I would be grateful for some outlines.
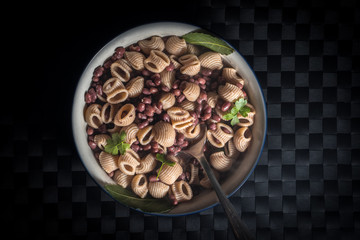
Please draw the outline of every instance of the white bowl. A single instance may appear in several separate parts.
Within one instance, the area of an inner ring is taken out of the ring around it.
[[[113,52],[116,47],[121,46],[127,46],[136,42],[154,35],[163,36],[172,35],[176,35],[180,36],[192,31],[202,29],[196,26],[182,23],[172,22],[159,22],[139,26],[129,30],[119,35],[103,47],[93,58],[87,66],[82,75],[78,83],[73,102],[72,117],[72,124],[74,140],[80,157],[86,170],[98,185],[106,192],[104,186],[107,184],[114,184],[114,182],[100,166],[97,161],[88,145],[86,129],[86,123],[83,116],[84,102],[84,94],[90,86],[93,70],[104,62]],[[252,128],[253,139],[251,144],[245,153],[241,155],[232,169],[227,173],[228,175],[224,182],[220,183],[226,195],[230,196],[236,192],[244,183],[252,173],[261,155],[265,140],[267,124],[266,107],[264,97],[258,81],[254,73],[242,56],[236,51],[231,54],[223,57],[227,62],[234,67],[245,80],[245,89],[248,95],[250,103],[255,107],[256,111],[255,122]],[[162,214],[150,213],[156,215],[177,216],[190,214],[199,212],[215,206],[218,202],[215,192],[211,190],[207,190],[187,202],[183,202],[167,213]]]

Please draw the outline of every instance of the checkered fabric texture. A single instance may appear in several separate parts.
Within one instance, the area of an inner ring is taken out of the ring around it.
[[[242,218],[257,239],[360,239],[360,97],[360,14],[358,1],[301,1],[271,0],[249,1],[230,0],[220,1],[203,0],[179,4],[168,2],[164,5],[153,7],[149,2],[142,6],[132,3],[124,4],[117,12],[109,6],[96,6],[93,10],[60,8],[61,13],[44,10],[42,20],[33,20],[29,17],[21,23],[36,26],[44,21],[49,23],[48,27],[27,29],[35,36],[41,34],[29,50],[32,54],[46,46],[38,66],[30,71],[32,78],[22,90],[27,98],[3,113],[0,120],[1,136],[1,225],[10,239],[154,239],[187,240],[235,239],[221,205],[194,215],[170,218],[146,215],[129,209],[115,202],[98,187],[84,169],[73,142],[70,121],[73,94],[79,77],[89,61],[103,45],[122,32],[139,24],[163,20],[181,21],[197,25],[217,33],[239,50],[254,71],[260,83],[267,101],[268,119],[267,141],[260,160],[255,170],[246,183],[229,199],[242,214]],[[135,10],[143,17],[130,13]]]

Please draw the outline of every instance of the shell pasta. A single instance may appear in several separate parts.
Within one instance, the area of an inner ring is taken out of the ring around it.
[[[84,96],[85,104],[83,113],[86,129],[88,144],[99,165],[115,184],[132,191],[137,198],[167,199],[174,205],[189,201],[207,189],[211,189],[211,184],[206,174],[197,161],[183,157],[179,152],[187,149],[196,143],[200,137],[202,124],[207,126],[206,136],[207,140],[203,151],[220,183],[227,180],[227,173],[238,167],[242,160],[245,152],[252,147],[252,129],[256,121],[256,110],[246,92],[248,88],[247,81],[238,72],[235,67],[230,65],[221,54],[200,46],[188,43],[181,36],[149,36],[144,39],[139,39],[131,45],[114,49],[114,53],[106,59],[102,65],[95,68],[90,85]]]

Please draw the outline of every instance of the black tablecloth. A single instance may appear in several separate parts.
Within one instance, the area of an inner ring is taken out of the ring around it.
[[[241,213],[243,219],[257,239],[360,239],[360,129],[358,121],[360,117],[360,14],[358,1],[256,1],[239,1],[235,0],[217,1],[204,0],[157,3],[153,1],[144,3],[131,1],[114,5],[103,2],[76,6],[55,4],[51,6],[23,5],[15,6],[9,14],[12,18],[3,19],[4,29],[9,32],[2,38],[7,42],[17,43],[15,47],[7,49],[11,45],[3,44],[3,51],[10,50],[11,57],[1,59],[8,64],[10,76],[2,74],[1,153],[1,225],[11,238],[40,239],[234,239],[230,226],[220,205],[199,214],[172,218],[149,216],[129,209],[115,202],[99,189],[86,172],[75,149],[71,129],[71,115],[72,99],[78,79],[89,61],[103,45],[122,32],[140,24],[162,20],[179,21],[197,25],[217,33],[236,47],[254,70],[259,80],[267,101],[268,119],[267,138],[262,156],[254,172],[245,184],[229,199]]]

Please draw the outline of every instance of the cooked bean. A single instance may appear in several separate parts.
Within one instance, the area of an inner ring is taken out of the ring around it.
[[[212,131],[216,130],[216,124],[215,123],[211,123],[211,125],[210,123],[208,127],[209,129],[210,130],[214,130]]]
[[[151,87],[150,90],[149,90],[151,94],[154,94],[158,92],[158,89],[154,87]],[[154,83],[154,85],[155,85],[155,84]]]
[[[168,70],[169,72],[174,70],[175,68],[174,64],[172,63],[171,63],[165,68],[167,72]]]
[[[160,86],[161,84],[161,79],[154,79],[155,86]]]
[[[138,113],[137,115],[138,119],[143,119],[143,120],[147,119],[147,115],[142,113]]]
[[[136,152],[138,152],[140,148],[139,145],[135,144],[132,144],[131,147],[131,149],[135,151]]]
[[[88,135],[92,135],[94,133],[94,129],[92,127],[88,126],[87,127],[87,133]]]
[[[179,146],[182,148],[186,148],[188,145],[189,144],[187,140],[186,140]]]
[[[145,82],[146,86],[150,87],[154,87],[155,85],[155,83],[151,80],[146,80],[146,84]],[[150,91],[151,93],[151,88]]]
[[[149,117],[147,118],[149,122],[153,122],[154,118],[153,117]]]
[[[158,179],[156,175],[153,175],[149,176],[149,182],[157,182],[161,180],[159,179]]]
[[[149,121],[148,120],[146,120],[142,122],[138,125],[139,130],[140,129],[141,129],[149,125]]]
[[[163,86],[162,85],[161,90],[165,92],[169,92],[170,90],[167,86]]]
[[[147,88],[143,88],[143,89],[142,93],[146,95],[150,95],[151,93],[149,89]]]
[[[147,151],[151,149],[151,144],[146,144],[148,145],[144,145],[143,148],[144,151]]]
[[[175,89],[172,91],[173,93],[176,97],[181,95],[181,91],[179,89]]]
[[[178,103],[180,103],[185,100],[185,95],[182,94],[178,96],[176,100],[177,100]]]
[[[92,150],[95,150],[97,146],[97,144],[93,141],[89,141],[88,144]]]
[[[125,48],[123,47],[117,47],[115,50],[116,53],[120,54],[124,54],[125,52]]]
[[[151,141],[151,147],[154,148],[159,148],[159,144],[158,143],[153,141],[152,143]]]
[[[151,75],[151,72],[146,69],[143,69],[141,73],[143,76],[147,77]]]
[[[222,104],[221,109],[224,113],[225,112],[231,107],[231,103],[226,101],[226,102]]]
[[[170,122],[170,116],[166,113],[165,112],[162,116],[162,120],[166,122]]]
[[[212,109],[208,104],[204,109],[204,113],[207,114],[207,113],[211,113]]]
[[[212,117],[213,120],[217,122],[220,122],[221,121],[221,117],[215,113],[214,113]]]
[[[204,114],[204,116],[200,119],[203,121],[205,121],[211,118],[211,113],[208,113]]]
[[[103,95],[103,90],[102,85],[98,84],[97,86],[96,84],[96,93],[101,96]]]
[[[138,104],[137,109],[139,112],[143,112],[145,109],[145,103],[142,102]]]
[[[145,104],[151,104],[152,100],[151,97],[144,97],[141,101]]]
[[[97,77],[101,77],[102,76],[104,72],[104,68],[101,66],[97,66],[99,67],[96,67],[93,73],[93,75]]]
[[[155,154],[159,152],[159,149],[157,148],[152,148],[151,151],[151,153]]]
[[[198,78],[197,80],[199,83],[203,85],[206,84],[206,80],[203,78]]]
[[[226,133],[229,134],[231,133],[230,130],[226,129],[228,128],[221,127],[221,130]]]
[[[201,70],[201,74],[204,76],[210,76],[212,74],[212,70],[210,69],[205,68]]]
[[[89,104],[90,103],[92,102],[92,98],[89,92],[86,92],[84,98],[85,98],[85,102]]]

